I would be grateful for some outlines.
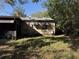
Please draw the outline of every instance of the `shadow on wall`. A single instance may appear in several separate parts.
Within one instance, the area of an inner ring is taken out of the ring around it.
[[[21,38],[31,37],[40,36],[42,35],[39,33],[31,27],[24,22],[23,22],[21,26]]]

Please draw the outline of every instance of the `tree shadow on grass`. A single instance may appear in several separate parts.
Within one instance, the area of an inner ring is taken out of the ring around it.
[[[33,38],[26,41],[22,41],[24,42],[20,43],[24,45],[16,45],[15,47],[15,51],[12,57],[12,58],[17,59],[32,59],[29,57],[34,57],[35,55],[36,59],[41,59],[40,55],[39,54],[40,51],[39,50],[41,47],[48,46],[51,44],[61,41],[63,41],[65,43],[71,43],[69,39],[68,41],[66,37],[57,37],[59,38],[55,37],[42,37],[40,38]]]
[[[44,46],[50,45],[50,44],[54,42],[47,42],[43,41],[42,37],[41,39],[39,38],[37,39],[30,39],[26,41],[21,42],[24,44],[22,45],[16,45],[15,48],[18,49],[16,48],[22,49],[26,48],[27,50],[29,47],[36,48],[36,47],[40,48]]]
[[[79,44],[77,40],[75,41],[73,41],[69,39],[66,37],[40,37],[38,38],[34,37],[36,38],[31,38],[22,42],[21,43],[20,45],[16,44],[15,46],[13,43],[13,45],[15,48],[15,50],[11,57],[11,59],[31,59],[35,58],[33,59],[41,59],[39,52],[41,52],[39,50],[41,47],[48,46],[51,44],[61,41],[65,42],[63,43],[68,43],[72,45],[73,47],[76,45],[74,45],[76,42],[77,47],[76,47],[73,49],[71,46],[70,49],[71,47],[73,51],[75,48],[75,50],[79,48],[78,47]],[[33,57],[33,58],[32,58],[32,57]]]
[[[43,47],[44,46],[50,45],[50,44],[54,42],[47,42],[43,41],[43,38],[40,39],[40,38],[36,39],[30,39],[26,41],[22,42],[23,43],[25,44],[21,45],[16,45],[15,47],[15,51],[12,57],[14,59],[30,59],[32,57],[38,59],[40,59],[41,58],[39,54],[39,48]],[[26,42],[27,42],[27,43],[26,44]]]
[[[73,51],[77,51],[79,48],[79,37],[70,37],[64,36],[66,37],[50,37],[52,38],[48,37],[48,38],[53,41],[55,40],[55,42],[62,41],[65,43],[69,43],[71,46],[70,47]]]
[[[59,39],[60,41],[64,41],[64,43],[68,43],[72,46],[69,47],[74,51],[77,51],[79,48],[79,37],[77,36],[68,36],[64,37],[60,37]],[[57,39],[56,38],[56,40],[57,40]]]
[[[8,39],[0,39],[0,45],[6,45],[7,43],[6,44],[7,40]]]
[[[79,48],[79,37],[77,36],[70,36],[69,38],[71,42],[71,44],[70,48],[75,51],[77,51]]]

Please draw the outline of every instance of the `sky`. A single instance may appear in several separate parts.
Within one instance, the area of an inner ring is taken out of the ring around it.
[[[28,16],[30,16],[35,13],[42,11],[47,10],[42,4],[42,3],[47,0],[41,0],[40,2],[36,3],[32,3],[31,0],[29,0],[29,2],[28,3],[23,5],[24,11],[25,9],[25,14]],[[0,10],[0,16],[10,16],[12,14],[13,10],[13,9],[10,5],[3,3],[5,4],[1,5],[5,7],[1,7]]]

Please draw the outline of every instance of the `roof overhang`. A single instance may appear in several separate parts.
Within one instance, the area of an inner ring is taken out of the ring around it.
[[[14,23],[16,17],[12,16],[0,16],[0,23]]]
[[[14,20],[0,20],[0,23],[14,23]]]
[[[51,18],[47,18],[43,17],[44,18],[32,17],[21,17],[19,18],[23,21],[30,22],[55,22],[55,20]]]
[[[53,20],[25,20],[23,21],[30,22],[51,22],[55,23],[55,21]]]

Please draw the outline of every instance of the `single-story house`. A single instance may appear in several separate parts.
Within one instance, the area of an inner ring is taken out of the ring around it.
[[[53,19],[49,18],[44,18],[30,17],[20,17],[6,16],[0,16],[0,39],[6,39],[4,38],[12,39],[16,39],[29,36],[36,35],[43,35],[43,36],[55,34],[55,21]]]

